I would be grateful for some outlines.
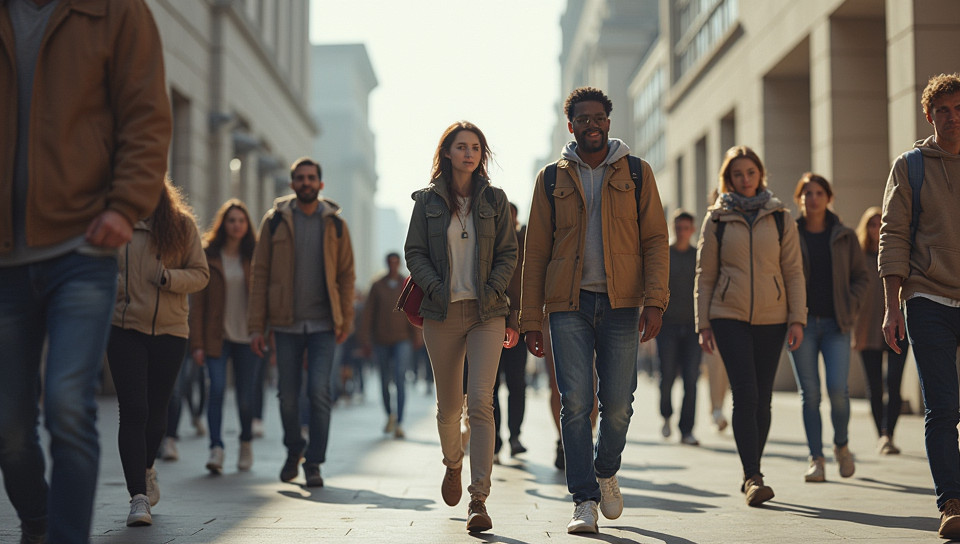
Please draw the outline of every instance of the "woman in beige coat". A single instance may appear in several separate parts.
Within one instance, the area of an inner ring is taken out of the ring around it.
[[[116,389],[120,415],[118,443],[125,479],[131,498],[127,526],[152,525],[150,507],[159,501],[159,493],[154,460],[166,427],[167,405],[187,349],[188,329],[188,294],[204,289],[210,276],[196,224],[189,208],[182,200],[178,190],[167,180],[158,206],[151,216],[135,225],[132,241],[119,252],[119,287],[107,353],[110,369]]]
[[[754,151],[744,145],[727,150],[720,172],[718,200],[709,209],[704,220],[698,245],[696,288],[696,318],[701,348],[711,355],[718,348],[731,383],[733,399],[733,430],[744,473],[743,491],[750,506],[756,506],[772,498],[773,490],[764,484],[760,461],[770,427],[772,388],[785,335],[790,351],[801,345],[806,318],[806,296],[797,229],[781,202],[767,189],[763,164]]]

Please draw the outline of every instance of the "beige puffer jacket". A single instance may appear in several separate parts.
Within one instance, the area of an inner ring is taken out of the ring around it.
[[[807,324],[806,291],[797,226],[787,213],[781,201],[772,197],[760,211],[751,226],[739,212],[722,208],[718,203],[709,208],[703,223],[698,244],[697,270],[695,292],[697,330],[710,329],[710,319],[733,319],[757,325],[788,323]],[[783,237],[781,242],[774,213],[781,210],[785,212]],[[721,253],[718,258],[717,225],[719,221],[725,222]]]

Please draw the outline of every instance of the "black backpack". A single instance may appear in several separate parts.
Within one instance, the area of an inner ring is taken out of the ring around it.
[[[554,192],[556,185],[557,167],[558,161],[546,166],[544,173],[544,189],[551,208],[551,221],[555,228],[555,222],[556,214]],[[629,166],[630,174],[635,184],[635,196],[638,213],[637,221],[639,226],[641,219],[639,211],[640,205],[640,194],[642,178],[642,163],[639,157],[628,155],[627,157]]]

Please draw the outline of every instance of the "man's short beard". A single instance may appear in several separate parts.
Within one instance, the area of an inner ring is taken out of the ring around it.
[[[578,142],[578,146],[585,152],[589,153],[593,153],[601,151],[607,148],[609,142],[607,138],[604,138],[598,143],[596,148],[592,148],[588,143],[584,142]]]
[[[310,197],[298,191],[296,194],[298,201],[304,204],[310,204],[317,201],[319,197],[319,192],[315,193]]]

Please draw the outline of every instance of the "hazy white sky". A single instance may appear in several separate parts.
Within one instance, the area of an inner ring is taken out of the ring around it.
[[[503,188],[525,218],[539,160],[546,155],[559,156],[559,150],[550,150],[550,134],[558,115],[560,31],[559,22],[565,0],[486,0],[475,2],[458,2],[447,0],[311,0],[311,42],[316,43],[365,43],[380,85],[371,94],[370,124],[376,138],[378,183],[377,204],[396,208],[405,222],[412,211],[411,192],[427,185],[434,150],[444,129],[456,120],[466,119],[478,125],[486,136],[496,159],[488,168],[493,184]]]

